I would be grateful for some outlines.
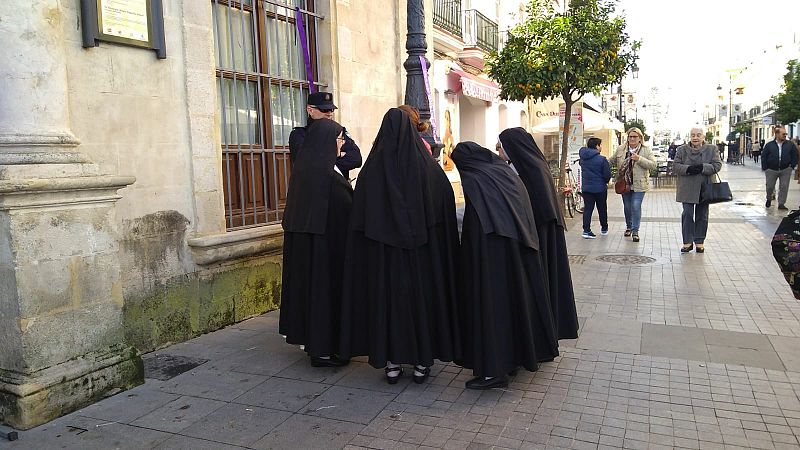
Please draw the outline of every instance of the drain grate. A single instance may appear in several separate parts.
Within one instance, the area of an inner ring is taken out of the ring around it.
[[[587,256],[588,255],[568,255],[568,259],[571,265],[572,264],[582,264],[586,262]]]
[[[154,353],[143,356],[145,378],[155,379],[166,381],[174,377],[190,370],[207,362],[208,360],[204,359],[165,354],[158,354]]]
[[[596,257],[596,260],[615,264],[624,265],[639,265],[648,264],[656,262],[656,259],[650,257],[638,255],[604,255]]]

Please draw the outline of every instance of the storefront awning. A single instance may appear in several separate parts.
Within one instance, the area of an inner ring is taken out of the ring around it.
[[[451,68],[448,74],[448,81],[449,89],[454,92],[478,99],[488,102],[492,102],[496,100],[500,90],[498,85],[490,80],[484,79],[460,70]]]
[[[624,125],[618,120],[605,114],[595,112],[585,108],[583,112],[584,132],[594,132],[602,130],[615,130],[624,133]],[[536,133],[557,133],[559,130],[559,117],[554,117],[534,127],[532,131]]]

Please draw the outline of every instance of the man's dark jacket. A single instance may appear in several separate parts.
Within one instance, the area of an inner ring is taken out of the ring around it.
[[[772,169],[773,170],[781,170],[790,167],[795,168],[798,163],[798,158],[797,149],[794,144],[787,140],[783,141],[781,148],[780,162],[778,159],[778,146],[777,141],[773,140],[766,143],[762,151],[761,158],[761,162],[762,170]]]
[[[343,155],[336,160],[336,166],[342,173],[345,179],[349,180],[349,171],[362,166],[362,158],[359,147],[349,135],[344,127],[342,133],[345,140],[341,150]],[[294,128],[289,137],[290,159],[293,162],[305,139],[307,129],[313,121],[310,117],[306,126]]]

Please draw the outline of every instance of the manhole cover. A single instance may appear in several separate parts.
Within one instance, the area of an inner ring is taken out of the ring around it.
[[[166,381],[172,378],[207,362],[208,360],[204,359],[187,357],[165,354],[151,354],[143,356],[145,378],[155,379]]]
[[[568,255],[568,259],[571,264],[581,264],[585,263],[587,256],[588,255]]]
[[[656,262],[656,259],[650,257],[638,255],[604,255],[602,256],[598,256],[596,260],[604,262],[612,263],[622,265],[636,265],[647,264],[651,263]]]

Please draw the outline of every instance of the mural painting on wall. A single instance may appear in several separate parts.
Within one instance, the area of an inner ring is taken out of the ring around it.
[[[442,156],[443,166],[445,171],[452,171],[455,166],[450,156],[451,155],[455,145],[452,131],[450,110],[446,109],[444,113],[444,131],[442,140],[443,148]]]

